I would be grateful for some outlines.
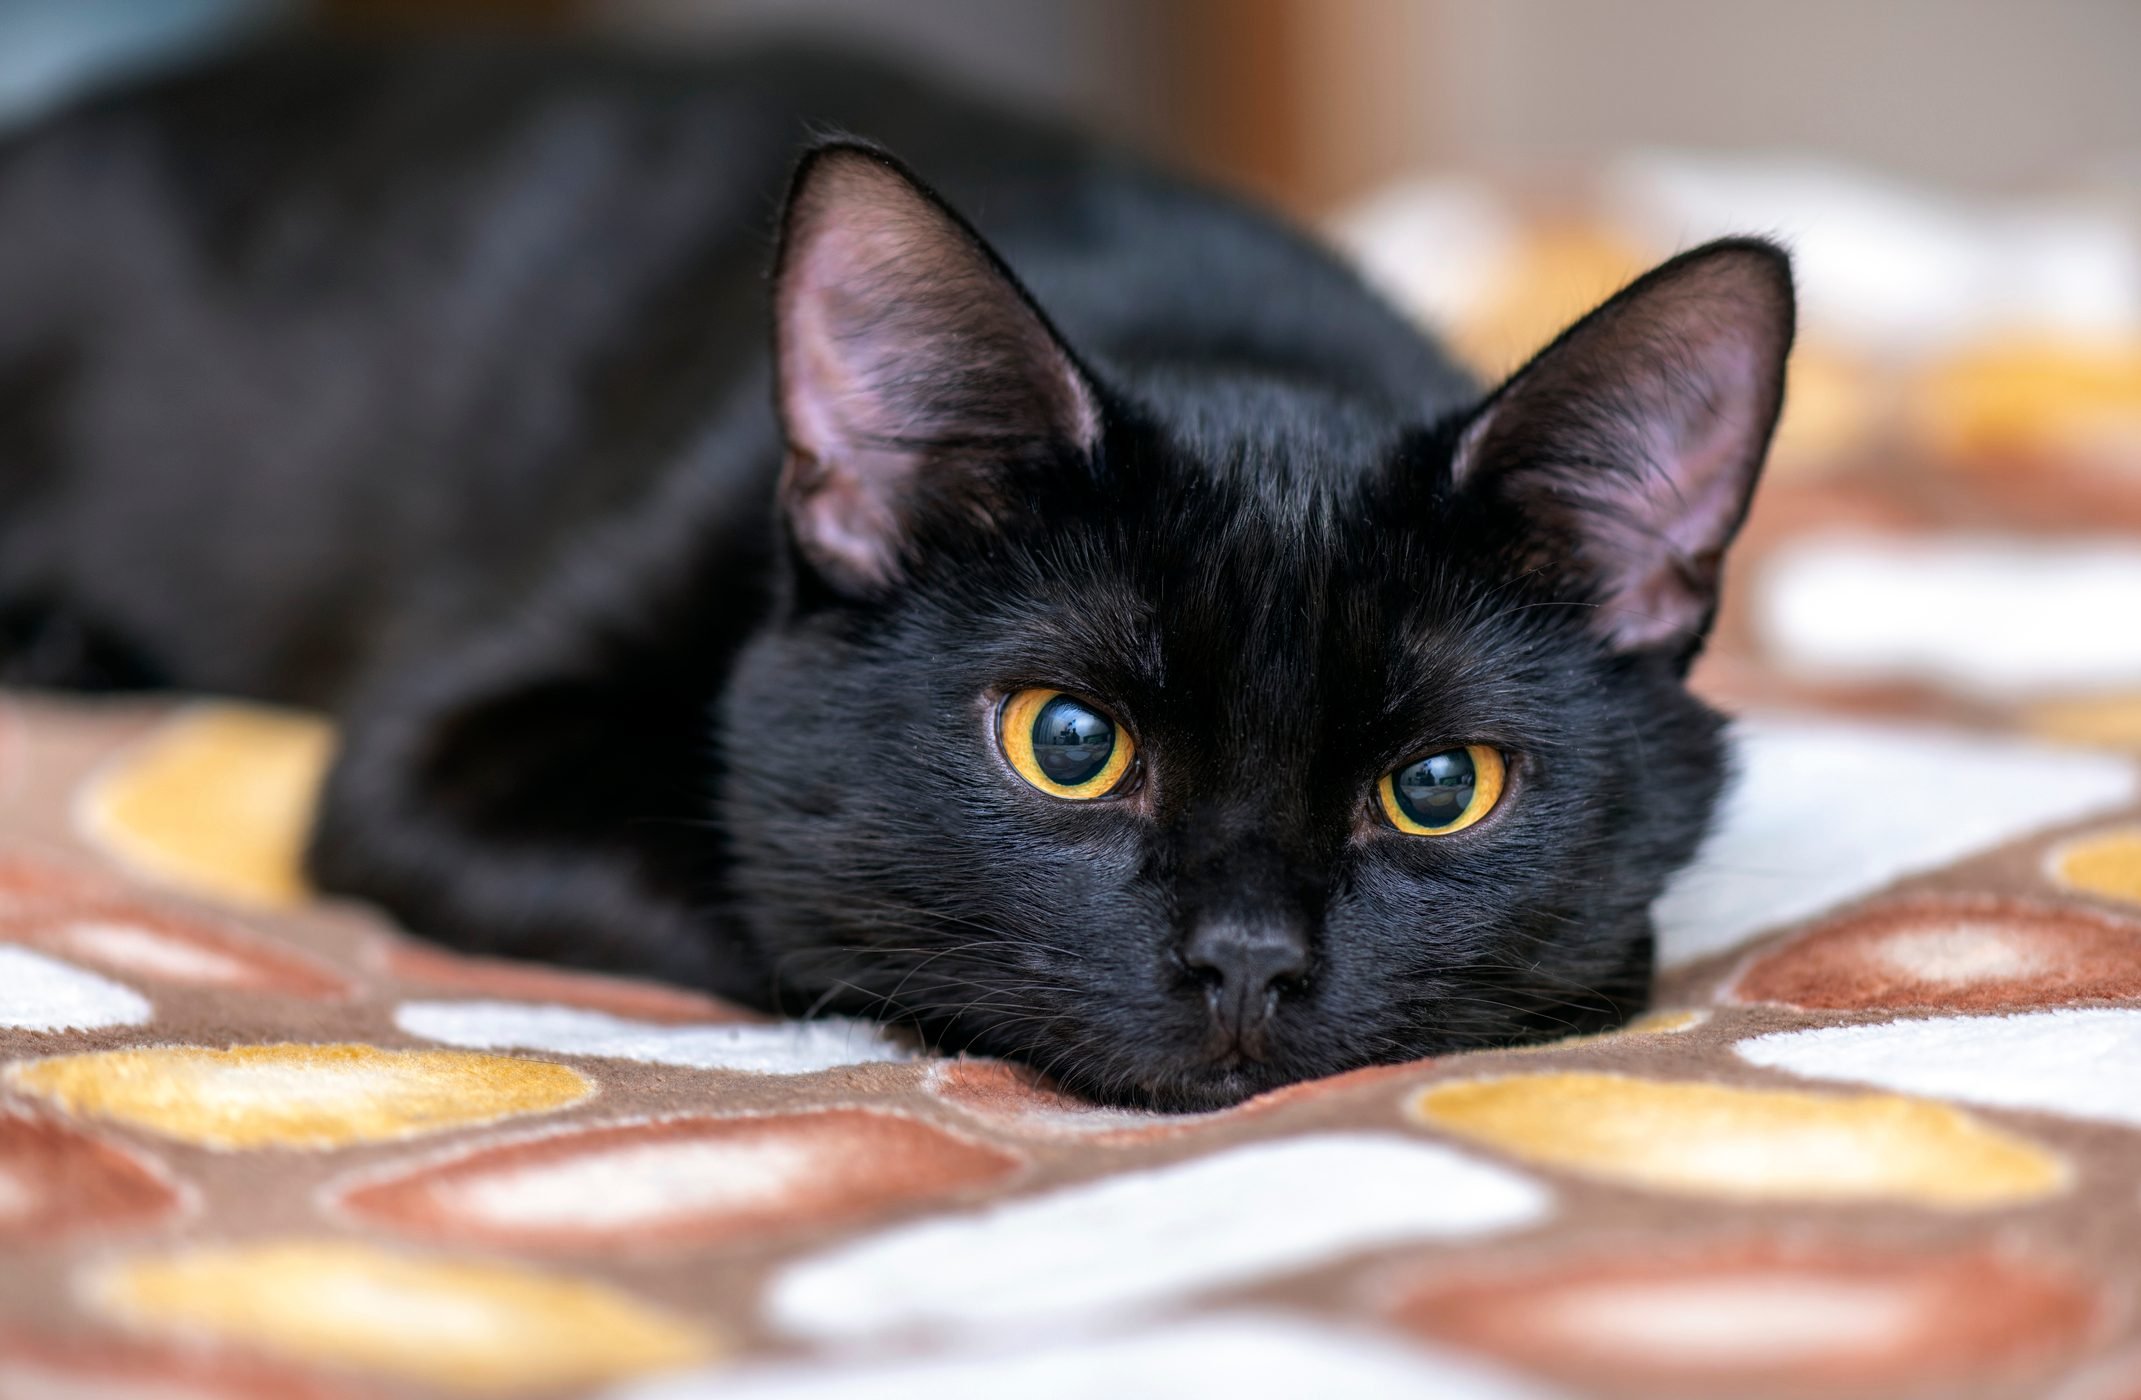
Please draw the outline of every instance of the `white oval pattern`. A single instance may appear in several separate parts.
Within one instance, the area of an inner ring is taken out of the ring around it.
[[[1342,1133],[1260,1142],[1161,1168],[1112,1176],[960,1215],[897,1228],[804,1260],[777,1277],[768,1292],[768,1312],[777,1325],[800,1336],[835,1337],[906,1331],[985,1331],[1028,1320],[1125,1316],[1195,1293],[1327,1263],[1358,1251],[1425,1240],[1486,1235],[1532,1223],[1550,1212],[1551,1193],[1524,1176],[1436,1144],[1386,1134]]]

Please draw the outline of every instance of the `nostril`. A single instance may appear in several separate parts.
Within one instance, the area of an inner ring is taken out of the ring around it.
[[[1263,1003],[1277,993],[1296,990],[1304,983],[1308,966],[1307,941],[1292,929],[1227,922],[1199,927],[1183,948],[1183,962],[1207,991],[1237,1005]]]
[[[1227,979],[1223,968],[1215,963],[1204,961],[1193,955],[1185,955],[1184,964],[1191,975],[1207,993],[1217,995],[1223,988]]]

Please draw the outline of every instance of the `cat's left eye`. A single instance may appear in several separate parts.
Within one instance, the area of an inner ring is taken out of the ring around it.
[[[1134,747],[1128,734],[1112,717],[1082,698],[1057,690],[1033,687],[1008,696],[999,710],[999,745],[1014,769],[1033,787],[1052,796],[1079,802],[1117,795],[1133,769]]]
[[[1446,836],[1467,828],[1485,817],[1499,802],[1505,785],[1506,765],[1500,752],[1489,746],[1474,744],[1435,753],[1407,763],[1378,780],[1377,801],[1386,820],[1398,831],[1421,836]]]

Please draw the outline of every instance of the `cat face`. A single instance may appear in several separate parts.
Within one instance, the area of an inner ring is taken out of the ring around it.
[[[1765,244],[1717,244],[1664,266],[1585,321],[1473,411],[1443,423],[1361,422],[1300,385],[1233,377],[1227,414],[1182,411],[1183,395],[1082,366],[969,229],[874,151],[832,146],[805,166],[791,206],[779,277],[781,395],[791,456],[782,491],[795,568],[783,615],[742,656],[723,720],[739,911],[796,1009],[833,1008],[917,1024],[943,1045],[1024,1060],[1088,1096],[1172,1108],[1212,1108],[1291,1081],[1374,1063],[1607,1027],[1642,1005],[1650,969],[1650,902],[1698,844],[1721,781],[1720,723],[1681,684],[1713,611],[1719,555],[1741,518],[1777,408],[1791,318],[1788,273]]]

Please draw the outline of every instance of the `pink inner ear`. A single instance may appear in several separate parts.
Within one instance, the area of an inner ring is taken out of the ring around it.
[[[793,458],[788,471],[790,508],[799,540],[805,540],[821,564],[832,566],[856,580],[875,585],[891,581],[898,562],[890,546],[898,536],[898,522],[888,497],[864,489],[857,477],[844,473],[827,473],[815,464],[805,467]],[[811,478],[808,485],[800,484],[805,476]]]
[[[1705,348],[1699,357],[1710,390],[1690,395],[1691,383],[1680,383],[1679,422],[1670,407],[1646,424],[1650,465],[1629,476],[1612,478],[1599,500],[1614,519],[1652,524],[1657,533],[1647,540],[1625,523],[1631,537],[1601,551],[1600,562],[1620,577],[1609,588],[1607,624],[1619,645],[1635,649],[1660,644],[1698,624],[1708,611],[1720,555],[1736,528],[1751,487],[1750,442],[1758,454],[1768,426],[1756,417],[1763,393],[1756,356],[1743,340],[1727,336],[1724,343]]]
[[[938,350],[927,339],[942,330],[920,323],[924,288],[942,288],[959,277],[962,248],[932,246],[954,242],[959,232],[917,204],[921,197],[888,171],[875,178],[859,178],[809,204],[800,196],[780,284],[780,334],[783,406],[791,444],[825,464],[844,463],[861,448],[913,436],[929,402],[926,392],[894,392],[887,383],[900,377],[903,350],[925,369]]]
[[[859,401],[859,385],[850,369],[849,357],[836,347],[823,300],[829,293],[810,264],[824,260],[830,250],[814,248],[800,254],[790,274],[798,279],[792,302],[784,308],[782,332],[782,403],[790,445],[821,462],[842,452],[858,436],[853,411],[867,406]]]
[[[998,494],[988,477],[998,458],[1044,441],[1088,448],[1097,436],[1097,413],[1082,378],[1047,326],[972,233],[892,165],[863,150],[835,150],[812,162],[790,204],[777,292],[781,412],[792,458],[783,490],[797,542],[818,565],[850,584],[879,585],[897,574],[912,514],[925,497],[986,519]]]
[[[1773,257],[1742,248],[1698,253],[1624,292],[1519,373],[1461,441],[1454,468],[1460,486],[1486,475],[1556,537],[1571,541],[1598,594],[1598,625],[1618,647],[1635,651],[1693,638],[1713,609],[1719,563],[1746,507],[1777,410],[1777,375],[1790,338],[1789,289]]]

